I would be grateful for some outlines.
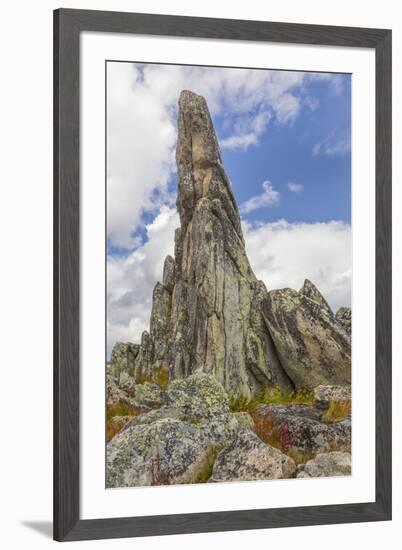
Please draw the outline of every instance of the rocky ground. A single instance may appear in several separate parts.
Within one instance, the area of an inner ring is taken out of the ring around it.
[[[350,451],[351,441],[350,396],[347,387],[318,386],[310,395],[311,403],[263,403],[278,397],[266,395],[254,400],[246,401],[237,406],[239,402],[230,398],[220,383],[212,376],[199,372],[181,380],[174,381],[164,387],[148,382],[141,384],[130,383],[124,375],[125,389],[118,388],[113,373],[113,366],[108,366],[108,431],[110,439],[107,445],[107,487],[113,487],[249,480],[346,475],[351,473]]]

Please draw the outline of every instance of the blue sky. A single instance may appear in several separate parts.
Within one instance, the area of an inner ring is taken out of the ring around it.
[[[314,147],[329,140],[333,144],[345,141],[349,146],[350,140],[350,76],[344,75],[342,91],[337,95],[332,94],[325,83],[311,83],[310,91],[319,103],[313,112],[307,107],[302,109],[296,120],[291,124],[281,125],[274,123],[268,126],[262,135],[258,146],[250,147],[245,151],[235,151],[223,149],[222,153],[225,167],[232,182],[238,205],[261,192],[261,182],[268,179],[282,196],[277,206],[261,208],[243,215],[248,221],[265,220],[275,221],[285,217],[289,222],[304,221],[309,222],[339,220],[350,222],[351,216],[351,198],[350,147],[346,146],[337,155],[318,151],[314,154]],[[215,124],[219,135],[224,135],[221,117],[216,117]],[[288,187],[289,182],[304,186],[299,192],[292,192]]]
[[[298,288],[306,277],[311,278],[321,289],[334,309],[350,303],[351,259],[351,151],[351,76],[333,74],[120,63],[108,63],[107,96],[108,147],[107,153],[108,281],[108,349],[117,340],[138,341],[142,331],[148,326],[153,284],[160,278],[165,254],[173,252],[173,233],[179,222],[175,206],[177,179],[174,155],[177,135],[177,100],[182,89],[189,89],[206,97],[221,146],[223,160],[241,213],[247,249],[253,269],[269,288],[288,286]]]

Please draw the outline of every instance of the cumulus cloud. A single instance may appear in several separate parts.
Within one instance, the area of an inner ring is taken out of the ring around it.
[[[155,283],[162,278],[164,260],[167,254],[173,255],[174,249],[174,229],[180,225],[178,213],[174,207],[162,206],[153,221],[146,226],[147,241],[126,257],[118,257],[109,255],[107,259],[107,342],[108,358],[115,341],[122,341],[140,342],[142,330],[149,330],[149,324],[152,301],[152,294]]]
[[[265,282],[268,289],[289,287],[298,290],[303,284],[305,278],[312,279],[334,310],[342,306],[351,306],[351,227],[347,224],[335,221],[324,223],[292,223],[282,220],[277,222],[253,225],[243,221],[243,227],[247,251],[251,265],[257,277]],[[162,207],[151,224],[146,226],[148,242],[125,258],[108,257],[107,266],[107,345],[109,358],[113,346],[116,341],[128,341],[140,343],[142,330],[149,330],[153,286],[162,278],[164,257],[168,254],[173,254],[174,242],[174,230],[179,224],[178,212],[173,208]]]
[[[222,149],[241,150],[246,150],[251,145],[256,145],[258,141],[256,134],[252,133],[245,134],[233,135],[227,138],[220,141],[220,146]]]
[[[176,169],[174,157],[176,137],[177,100],[181,89],[190,89],[206,97],[212,115],[221,117],[226,134],[220,136],[221,146],[228,149],[245,150],[251,146],[257,146],[261,137],[272,120],[278,124],[291,124],[297,117],[304,104],[310,109],[314,99],[308,93],[307,85],[311,80],[324,79],[330,87],[335,76],[301,72],[158,65],[108,62],[107,69],[107,216],[108,239],[112,245],[131,251],[139,244],[136,232],[144,226],[145,214],[156,213],[162,204],[174,205],[174,194],[170,192]]]
[[[243,228],[245,236],[246,247],[252,267],[257,277],[265,282],[268,289],[289,287],[297,290],[301,288],[305,278],[309,279],[318,287],[334,310],[342,306],[350,306],[351,300],[351,278],[352,274],[351,237],[351,226],[337,220],[325,223],[292,223],[282,220],[274,223],[260,224],[253,226],[243,221]]]
[[[273,185],[268,179],[262,183],[263,192],[260,194],[252,197],[240,205],[239,209],[242,214],[246,214],[258,209],[265,207],[269,207],[274,206],[279,204],[280,198],[280,193],[274,189]]]
[[[303,184],[301,184],[293,182],[289,182],[287,186],[290,191],[294,193],[298,194],[302,192],[304,188]]]

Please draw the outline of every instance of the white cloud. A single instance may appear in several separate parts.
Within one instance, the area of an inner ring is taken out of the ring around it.
[[[344,155],[350,152],[350,140],[348,139],[341,139],[336,141],[327,143],[325,149],[325,154],[329,156],[333,156]]]
[[[301,288],[305,278],[310,279],[322,293],[334,310],[342,306],[350,306],[351,300],[351,225],[336,221],[324,223],[292,223],[282,220],[274,223],[260,224],[254,227],[243,221],[246,246],[251,265],[257,277],[266,283],[268,290],[287,287],[293,288],[297,290]]]
[[[237,149],[246,150],[251,145],[257,145],[261,135],[265,130],[272,116],[269,111],[262,111],[255,115],[248,114],[244,116],[238,117],[234,125],[235,133],[225,139],[220,139],[220,145],[222,149],[231,149],[235,150]]]
[[[252,133],[245,134],[233,135],[227,138],[220,141],[220,146],[222,149],[241,150],[246,150],[251,145],[256,145],[258,141],[256,134]]]
[[[350,139],[346,138],[336,138],[331,134],[325,141],[317,143],[313,146],[312,151],[312,156],[317,156],[321,154],[330,157],[343,156],[349,153],[351,146]]]
[[[243,221],[243,227],[247,251],[251,265],[257,277],[265,282],[268,289],[289,287],[297,290],[301,288],[305,278],[310,278],[323,294],[334,310],[342,306],[349,306],[351,298],[351,227],[341,222],[313,223],[290,223],[283,220],[274,223],[260,224],[253,226]],[[174,208],[162,207],[152,223],[147,226],[148,241],[126,258],[108,258],[107,267],[108,278],[107,307],[108,318],[107,325],[107,338],[108,358],[115,341],[130,341],[139,343],[143,329],[148,331],[152,301],[152,293],[155,283],[162,278],[163,264],[166,254],[173,254],[174,242],[174,230],[179,224],[178,214]]]
[[[152,223],[146,225],[147,242],[126,257],[118,257],[108,256],[107,261],[107,340],[108,358],[115,341],[125,341],[140,342],[142,330],[149,330],[149,324],[152,301],[153,288],[157,281],[162,279],[164,261],[167,254],[173,255],[174,249],[174,229],[180,225],[178,213],[175,208],[162,206]]]
[[[301,184],[293,182],[289,182],[287,185],[288,189],[292,192],[298,194],[302,192],[304,188],[303,184]]]
[[[240,205],[239,209],[242,214],[246,214],[263,207],[267,207],[274,206],[278,204],[280,200],[280,193],[274,189],[272,184],[268,179],[262,183],[263,192],[260,194],[252,197]]]
[[[279,124],[289,124],[295,120],[304,104],[311,109],[312,99],[305,85],[316,78],[325,79],[330,87],[334,75],[296,72],[193,67],[189,66],[139,65],[128,63],[108,63],[108,98],[107,107],[108,119],[107,150],[108,168],[107,178],[108,226],[108,238],[113,245],[132,250],[139,244],[134,237],[135,232],[144,225],[144,212],[156,212],[161,204],[174,204],[174,197],[168,186],[176,171],[174,156],[176,139],[177,102],[181,90],[186,88],[203,95],[206,99],[213,116],[218,115],[225,121],[227,135],[221,136],[221,147],[244,150],[259,143],[260,137],[272,120]]]

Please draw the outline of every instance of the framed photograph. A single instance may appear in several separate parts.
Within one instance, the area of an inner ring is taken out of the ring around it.
[[[391,30],[62,9],[54,11],[54,539],[64,541],[389,520],[391,516]]]

